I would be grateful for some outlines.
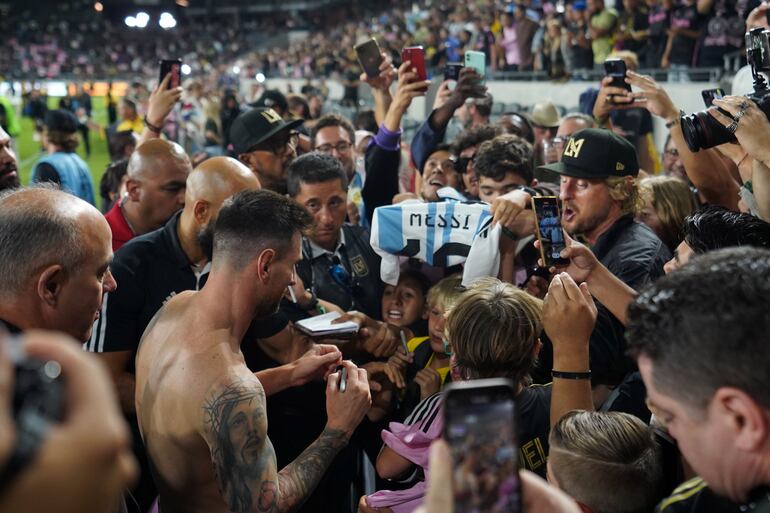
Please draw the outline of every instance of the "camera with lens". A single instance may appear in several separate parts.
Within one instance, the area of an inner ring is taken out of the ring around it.
[[[57,361],[43,361],[28,356],[24,351],[19,337],[8,337],[6,347],[6,351],[14,365],[14,387],[11,407],[16,433],[14,449],[7,462],[0,466],[0,487],[4,486],[30,462],[45,439],[51,426],[62,420],[64,407],[64,388],[61,376],[61,368]]]
[[[770,71],[770,31],[762,28],[755,28],[745,34],[747,59],[752,71],[754,82],[754,91],[745,96],[757,105],[770,120],[770,89],[760,71]],[[694,152],[730,142],[736,142],[735,135],[705,111],[701,111],[688,115],[682,115],[681,124],[684,138],[690,150]],[[729,113],[721,109],[717,109],[724,115],[731,117]]]

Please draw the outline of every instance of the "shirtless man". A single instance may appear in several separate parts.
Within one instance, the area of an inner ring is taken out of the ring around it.
[[[201,291],[179,293],[159,312],[146,331],[136,359],[136,408],[140,427],[153,467],[163,512],[282,512],[295,510],[316,485],[339,450],[344,446],[372,403],[365,371],[346,361],[347,387],[343,392],[339,389],[340,373],[329,374],[326,393],[328,421],[323,433],[293,462],[278,472],[273,446],[267,436],[265,393],[259,380],[246,367],[239,346],[251,320],[275,312],[287,286],[294,282],[294,266],[301,258],[300,235],[312,222],[305,209],[270,191],[242,191],[224,204],[216,221],[212,266],[208,282]]]

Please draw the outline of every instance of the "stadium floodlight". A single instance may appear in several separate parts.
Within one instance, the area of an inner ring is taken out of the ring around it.
[[[127,16],[124,21],[125,25],[129,27],[137,27],[137,21],[135,17],[133,16]]]
[[[241,68],[238,66],[236,65],[232,67],[232,73],[236,75],[240,74]]]
[[[177,24],[176,20],[172,14],[167,12],[163,12],[160,17],[159,22],[159,26],[164,29],[169,29],[174,28]]]
[[[146,12],[138,12],[135,17],[136,23],[136,27],[140,28],[144,28],[147,27],[150,17]]]
[[[257,81],[257,82],[261,83],[265,82],[266,78],[264,74],[260,72],[256,74],[255,78]]]
[[[190,74],[192,70],[190,66],[187,64],[183,64],[181,67],[181,71],[183,75],[188,75]]]

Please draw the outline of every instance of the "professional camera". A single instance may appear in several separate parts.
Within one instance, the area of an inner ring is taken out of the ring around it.
[[[770,31],[760,28],[755,28],[745,34],[748,62],[751,67],[754,80],[754,91],[745,97],[754,102],[770,120],[770,89],[760,71],[770,71]],[[736,142],[735,135],[704,110],[690,115],[682,115],[681,124],[684,138],[690,150],[694,152],[730,142]],[[722,109],[717,109],[730,118],[730,114]]]
[[[42,361],[28,356],[24,351],[19,337],[8,337],[7,351],[14,366],[14,386],[12,406],[12,413],[16,428],[15,449],[2,472],[3,484],[26,466],[30,462],[45,439],[51,426],[62,419],[64,402],[64,389],[61,376],[61,368],[57,361]]]

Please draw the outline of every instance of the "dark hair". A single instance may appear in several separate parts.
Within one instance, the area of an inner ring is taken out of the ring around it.
[[[497,181],[502,180],[507,172],[513,172],[524,178],[528,184],[532,182],[534,177],[533,151],[532,146],[522,138],[514,135],[504,134],[483,143],[478,148],[474,161],[474,169],[478,176],[485,176]]]
[[[54,145],[61,148],[63,152],[72,153],[76,150],[80,142],[79,136],[77,132],[67,132],[55,130],[50,130],[46,129],[46,136],[48,141]]]
[[[708,206],[700,209],[691,215],[685,218],[682,230],[684,240],[694,253],[699,254],[718,249],[737,246],[750,246],[766,248],[770,248],[770,224],[750,214],[735,212],[719,206]]]
[[[399,281],[410,279],[418,283],[420,290],[424,296],[426,296],[431,286],[430,282],[426,275],[422,272],[420,270],[407,267],[400,270]]]
[[[99,192],[102,202],[102,211],[107,213],[114,203],[110,197],[110,193],[118,193],[122,179],[127,174],[128,161],[127,157],[123,159],[110,163],[100,181],[99,188]]]
[[[468,148],[479,145],[485,141],[492,139],[501,133],[501,129],[498,127],[490,125],[481,125],[462,132],[458,135],[451,147],[453,155],[458,155],[463,151]]]
[[[309,106],[307,101],[304,96],[297,94],[292,93],[287,96],[287,102],[289,111],[293,110],[298,107],[301,107],[302,112],[300,117],[303,119],[309,119],[310,115]]]
[[[767,335],[770,331],[770,279],[770,251],[747,247],[717,250],[695,258],[685,266],[661,278],[645,289],[629,307],[626,339],[633,354],[646,356],[654,363],[653,378],[656,386],[669,395],[681,399],[694,406],[705,407],[717,388],[728,386],[741,389],[766,408],[770,408],[770,372],[770,353],[766,346]]]
[[[365,130],[373,133],[377,133],[379,129],[376,119],[374,111],[370,109],[362,110],[357,113],[354,119],[354,125],[357,130]]]
[[[108,138],[109,153],[112,160],[116,160],[128,157],[125,149],[133,145],[134,149],[137,145],[137,140],[132,130],[125,130],[123,131],[117,132]]]
[[[218,215],[214,229],[214,248],[212,262],[216,262],[224,256],[236,269],[240,269],[259,254],[268,244],[279,253],[287,249],[294,234],[298,232],[302,233],[312,225],[312,217],[306,210],[291,199],[268,190],[246,190],[237,193],[225,201]]]
[[[343,190],[347,190],[348,185],[348,181],[346,173],[340,161],[334,157],[330,155],[317,152],[313,152],[303,155],[292,162],[288,168],[287,173],[287,189],[289,196],[294,197],[298,194],[301,184],[317,184],[339,179]]]
[[[348,134],[350,144],[355,144],[355,131],[352,124],[345,118],[337,114],[326,114],[318,119],[318,120],[312,128],[310,134],[311,143],[314,148],[316,144],[316,136],[321,129],[328,127],[342,127]]]

